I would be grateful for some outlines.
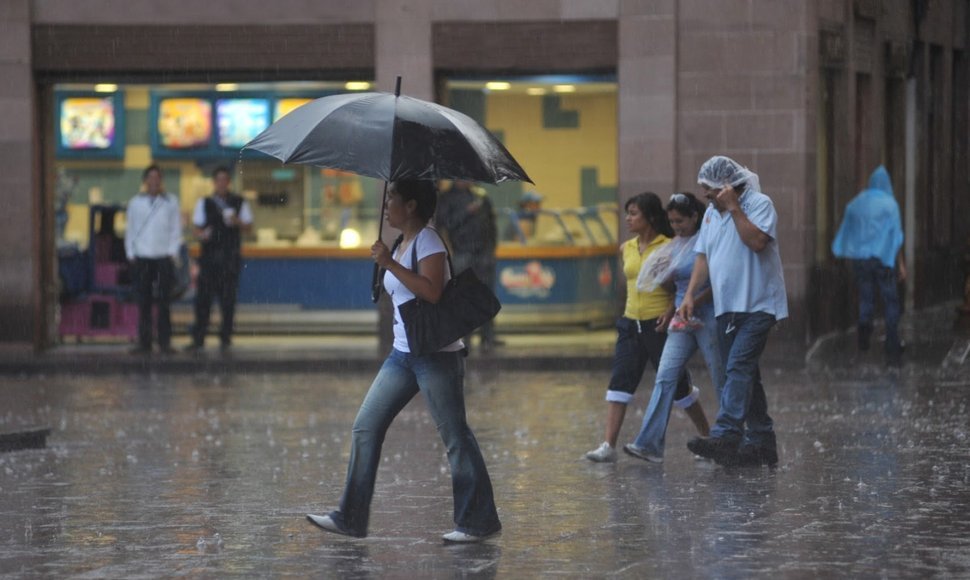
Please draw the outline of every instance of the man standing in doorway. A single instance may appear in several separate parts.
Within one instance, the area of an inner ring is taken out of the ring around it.
[[[903,347],[898,330],[901,311],[896,283],[905,281],[907,273],[902,247],[904,238],[899,207],[895,199],[890,177],[884,166],[880,165],[870,176],[868,188],[863,190],[847,205],[842,223],[832,244],[832,251],[835,256],[849,259],[858,288],[859,298],[858,346],[860,351],[867,351],[870,345],[875,307],[875,292],[878,287],[884,306],[886,334],[885,349],[886,363],[890,366],[900,366]]]
[[[175,283],[175,269],[182,238],[182,231],[179,200],[175,195],[164,192],[160,166],[152,165],[143,171],[143,190],[130,201],[126,210],[125,250],[131,269],[139,308],[138,343],[130,352],[137,355],[146,355],[151,353],[153,330],[153,307],[157,305],[157,339],[161,354],[172,354],[170,304],[172,290]]]
[[[787,299],[777,238],[777,214],[770,198],[761,191],[758,176],[728,157],[716,156],[703,163],[697,178],[710,202],[695,250],[697,255],[691,279],[679,313],[687,321],[693,314],[695,289],[710,281],[712,289],[722,356],[726,374],[717,417],[709,437],[696,437],[687,446],[694,453],[723,465],[776,465],[778,460],[776,440],[759,369],[759,361],[772,326],[788,315]]]
[[[248,203],[240,196],[230,191],[231,175],[228,168],[220,166],[214,170],[212,176],[214,189],[213,194],[198,201],[193,212],[193,223],[196,237],[201,241],[201,247],[195,304],[195,321],[191,332],[192,341],[185,349],[191,352],[202,350],[208,329],[213,298],[218,298],[221,314],[220,345],[224,353],[231,347],[237,288],[241,269],[241,235],[250,230],[253,222],[252,213]]]

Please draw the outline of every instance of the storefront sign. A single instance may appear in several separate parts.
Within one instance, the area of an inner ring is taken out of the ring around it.
[[[522,298],[547,298],[556,282],[556,273],[552,268],[543,266],[541,262],[534,260],[527,263],[523,266],[509,266],[502,269],[500,276],[500,285],[510,294]]]

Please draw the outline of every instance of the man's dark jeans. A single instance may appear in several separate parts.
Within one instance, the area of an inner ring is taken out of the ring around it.
[[[720,399],[720,408],[714,425],[711,430],[711,437],[759,447],[775,447],[775,438],[772,421],[767,411],[767,403],[759,368],[759,360],[766,344],[768,335],[776,320],[774,316],[763,312],[750,313],[726,313],[717,317],[718,331],[722,356],[725,364],[725,380]]]
[[[175,272],[173,260],[168,257],[155,259],[137,258],[134,264],[133,280],[139,308],[139,322],[138,327],[139,347],[146,349],[151,349],[153,332],[152,313],[153,306],[157,306],[157,337],[159,346],[163,348],[170,347],[171,337],[170,297],[175,283]]]
[[[884,308],[886,332],[885,353],[887,357],[898,358],[902,349],[898,331],[900,316],[900,306],[897,288],[897,277],[893,268],[887,268],[877,257],[863,260],[851,260],[852,268],[859,294],[859,333],[871,333],[875,308],[875,296],[877,288],[882,298]]]

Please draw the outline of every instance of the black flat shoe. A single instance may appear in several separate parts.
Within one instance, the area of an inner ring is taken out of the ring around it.
[[[362,535],[354,534],[338,526],[330,515],[322,515],[307,514],[306,518],[309,522],[326,531],[337,534],[353,537],[365,537]]]

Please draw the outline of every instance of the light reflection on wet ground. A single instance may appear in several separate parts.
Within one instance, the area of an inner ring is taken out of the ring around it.
[[[45,424],[54,428],[46,450],[0,454],[0,574],[15,576],[146,577],[177,575],[302,575],[352,578],[389,577],[658,576],[744,578],[763,575],[869,577],[970,576],[970,463],[967,414],[970,380],[940,380],[926,374],[819,377],[793,371],[767,370],[768,395],[779,438],[781,463],[777,469],[724,469],[694,459],[683,446],[692,433],[689,421],[677,411],[671,420],[666,462],[659,467],[623,455],[616,465],[593,465],[581,457],[601,439],[606,373],[474,372],[468,378],[469,417],[486,456],[505,529],[500,537],[478,546],[442,546],[439,535],[452,529],[450,480],[442,446],[421,401],[407,407],[389,432],[367,540],[351,540],[322,533],[303,520],[303,513],[332,509],[341,491],[348,452],[348,430],[371,374],[48,377],[0,377],[0,431]],[[650,389],[642,385],[620,439],[628,442],[638,427]],[[704,392],[704,405],[713,412],[711,393]]]

